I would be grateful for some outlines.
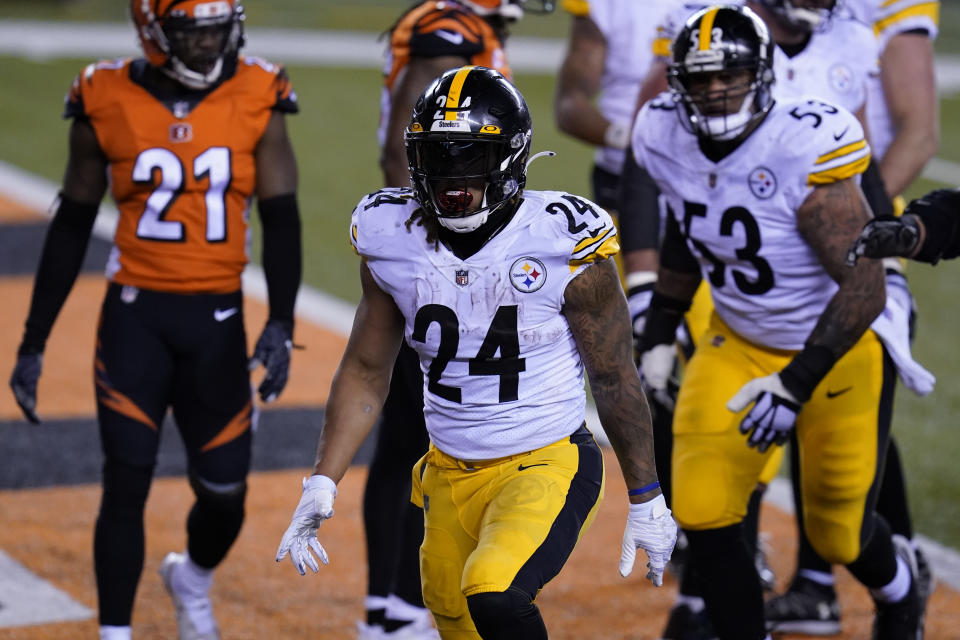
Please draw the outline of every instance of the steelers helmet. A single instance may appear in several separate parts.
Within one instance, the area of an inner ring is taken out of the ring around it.
[[[830,17],[837,5],[837,0],[758,0],[760,4],[764,6],[783,22],[790,27],[799,31],[812,32],[824,25]]]
[[[551,13],[555,7],[555,0],[458,0],[480,16],[500,16],[507,20],[519,20],[523,15],[525,10],[535,13]]]
[[[492,213],[520,194],[525,186],[527,161],[532,140],[532,121],[526,102],[516,87],[497,71],[482,66],[465,66],[449,70],[430,84],[415,104],[412,119],[404,135],[410,173],[417,199],[427,215],[435,217],[441,226],[456,232],[468,232],[479,228]],[[471,192],[479,189],[483,196],[478,210],[469,210],[474,198]]]
[[[700,136],[717,140],[735,140],[746,131],[751,123],[765,116],[773,104],[771,88],[774,82],[773,63],[774,44],[764,23],[749,7],[718,5],[699,10],[688,18],[673,44],[673,57],[667,73],[670,88],[678,105],[678,114],[684,127]],[[701,92],[695,96],[690,86],[714,75],[735,70],[749,71],[748,80],[745,84],[719,92]]]
[[[238,52],[243,43],[243,9],[239,0],[131,0],[131,14],[142,49],[149,63],[186,87],[199,90],[208,88],[220,80],[226,67],[236,63]]]

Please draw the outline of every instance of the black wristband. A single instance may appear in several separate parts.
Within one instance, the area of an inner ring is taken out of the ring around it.
[[[837,359],[828,347],[821,345],[806,345],[779,374],[783,387],[801,403],[808,401],[816,387],[834,365]]]
[[[691,301],[671,297],[655,291],[652,295],[643,334],[638,347],[639,352],[644,352],[659,344],[672,344],[675,340],[676,330],[683,318],[684,313],[690,308]]]
[[[32,295],[30,310],[25,325],[23,339],[18,351],[20,355],[42,353],[55,320],[75,281],[81,268],[99,205],[79,202],[61,194],[57,210],[48,228],[38,267]]]
[[[259,201],[258,207],[262,226],[263,240],[262,262],[268,290],[269,310],[270,319],[282,320],[292,326],[297,292],[301,283],[302,267],[301,226],[296,195],[291,193]]]

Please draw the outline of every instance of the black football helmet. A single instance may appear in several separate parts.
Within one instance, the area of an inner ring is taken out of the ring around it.
[[[775,14],[777,18],[790,27],[799,31],[812,32],[825,24],[837,6],[837,0],[757,0],[760,4]]]
[[[700,10],[689,17],[673,44],[673,60],[668,69],[668,82],[679,107],[677,111],[684,128],[698,135],[717,140],[735,140],[746,131],[751,123],[765,116],[773,104],[771,88],[774,82],[773,63],[774,46],[765,23],[748,7],[720,5]],[[716,74],[746,69],[750,74],[747,82],[720,92],[691,92],[691,85]],[[734,106],[741,99],[739,107]]]
[[[405,132],[405,142],[411,179],[418,201],[428,215],[435,216],[441,225],[453,231],[465,233],[479,228],[491,213],[519,195],[525,186],[527,161],[532,140],[532,123],[529,110],[521,93],[499,72],[482,66],[465,66],[447,71],[430,85],[416,102],[411,123]],[[483,192],[479,209],[469,209],[474,199],[470,189]]]

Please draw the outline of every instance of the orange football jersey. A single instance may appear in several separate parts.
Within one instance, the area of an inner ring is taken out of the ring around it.
[[[113,249],[107,267],[107,277],[117,283],[161,291],[184,293],[221,293],[239,290],[241,273],[247,261],[249,205],[255,189],[255,148],[274,110],[292,113],[297,111],[296,97],[282,68],[257,58],[241,56],[233,75],[209,91],[161,95],[139,81],[146,69],[145,59],[106,61],[91,64],[76,78],[67,97],[65,116],[89,120],[109,163],[108,175],[111,192],[120,213]]]
[[[469,60],[469,64],[494,68],[510,80],[512,76],[501,42],[488,22],[457,2],[449,0],[428,0],[403,15],[391,32],[390,47],[384,69],[384,87],[381,102],[381,115],[379,136],[381,147],[384,141],[386,124],[389,120],[390,94],[401,70],[406,67],[412,57],[458,56]]]

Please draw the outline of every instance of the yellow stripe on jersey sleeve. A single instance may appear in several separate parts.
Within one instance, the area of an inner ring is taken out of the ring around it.
[[[588,238],[578,243],[569,262],[570,271],[574,272],[582,265],[597,262],[612,257],[620,251],[620,247],[615,227],[610,227],[600,236],[593,238]]]
[[[939,19],[940,3],[937,1],[931,1],[909,6],[888,16],[882,18],[874,23],[874,33],[878,36],[892,26],[909,19],[914,18],[928,18],[936,28],[939,24]]]
[[[563,0],[562,5],[561,5],[564,10],[573,15],[579,17],[587,16],[589,13],[589,4],[588,0]]]
[[[653,40],[652,49],[653,55],[658,58],[671,58],[671,48],[672,42],[670,38],[666,37],[658,37]]]
[[[814,165],[824,164],[837,158],[850,154],[863,149],[867,146],[865,138],[860,140],[843,146],[818,157]]]
[[[351,247],[355,253],[359,256],[359,252],[357,248],[358,236],[358,228],[356,224],[352,224],[350,232],[351,234]]]
[[[808,185],[813,186],[830,184],[844,180],[864,172],[869,164],[871,156],[869,153],[851,162],[827,169],[809,174],[807,181]]]

